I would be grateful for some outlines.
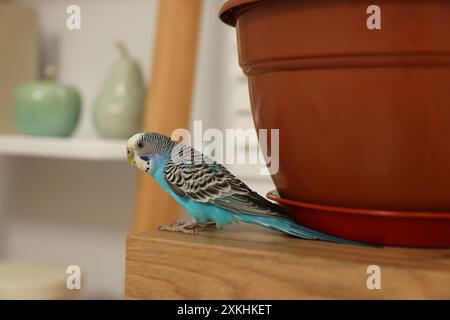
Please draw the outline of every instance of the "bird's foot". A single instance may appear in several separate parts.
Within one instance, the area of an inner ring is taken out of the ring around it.
[[[210,231],[212,231],[217,230],[218,226],[215,222],[208,222],[206,223],[201,226],[201,230]]]
[[[177,224],[172,224],[168,226],[159,226],[158,229],[160,231],[183,232],[181,233],[195,234],[197,231],[195,227],[196,223],[186,223],[182,222]]]
[[[197,231],[204,230],[216,230],[217,226],[215,223],[211,222],[205,223],[207,224],[202,224],[195,222],[191,222],[187,223],[183,222],[180,222],[176,224],[171,224],[168,226],[159,226],[158,229],[160,231],[183,232],[181,233],[195,234],[199,232]]]

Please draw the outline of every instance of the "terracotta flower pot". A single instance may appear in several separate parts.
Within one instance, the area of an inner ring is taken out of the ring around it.
[[[253,116],[257,128],[280,128],[280,170],[273,178],[279,193],[284,198],[318,204],[375,209],[437,211],[450,211],[450,1],[376,1],[381,10],[381,30],[369,30],[366,25],[368,1],[269,0],[232,0],[225,3],[219,16],[225,22],[236,27],[239,52],[239,62],[248,78]]]

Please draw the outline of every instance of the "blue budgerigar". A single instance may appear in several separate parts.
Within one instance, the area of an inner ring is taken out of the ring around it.
[[[160,227],[161,230],[193,233],[200,229],[213,225],[225,225],[237,222],[250,223],[286,233],[290,235],[306,239],[316,239],[344,243],[353,243],[353,242],[315,231],[297,224],[290,219],[289,214],[281,207],[267,200],[253,191],[244,183],[232,174],[222,165],[208,158],[189,146],[176,142],[165,136],[154,132],[143,132],[135,135],[128,140],[126,151],[129,163],[152,176],[178,203],[182,205],[193,218],[193,222],[172,226]]]

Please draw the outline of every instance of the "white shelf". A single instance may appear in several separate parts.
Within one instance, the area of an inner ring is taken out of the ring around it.
[[[115,160],[126,161],[126,140],[110,140],[92,139],[70,138],[38,137],[19,135],[0,135],[0,156],[4,155],[19,156],[41,157],[86,160]]]

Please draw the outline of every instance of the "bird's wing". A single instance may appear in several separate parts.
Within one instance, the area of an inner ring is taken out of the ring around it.
[[[174,193],[181,197],[187,197],[198,202],[211,204],[233,212],[260,215],[264,215],[289,216],[285,210],[269,201],[251,190],[248,186],[232,174],[223,166],[199,153],[195,149],[188,147],[188,152],[184,153],[188,156],[184,156],[177,161],[169,160],[164,167],[164,177],[169,186]]]

